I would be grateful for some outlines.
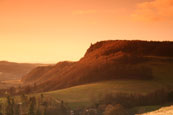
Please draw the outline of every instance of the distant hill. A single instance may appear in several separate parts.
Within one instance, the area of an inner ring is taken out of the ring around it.
[[[116,40],[115,40],[108,41],[104,41],[98,42],[90,46],[83,58],[76,62],[61,62],[56,64],[55,66],[49,67],[36,68],[27,75],[26,75],[21,79],[25,84],[30,83],[35,83],[39,86],[37,90],[44,91],[60,89],[77,85],[100,81],[115,79],[130,79],[149,80],[153,79],[152,69],[145,63],[150,62],[162,62],[167,63],[172,62],[173,55],[172,50],[173,52],[173,42],[169,42],[141,41]]]
[[[30,72],[26,75],[27,76],[22,77],[22,81],[30,82],[34,81],[33,82],[37,80],[38,79],[47,72],[51,69],[52,69],[52,66],[40,66],[35,68]]]
[[[23,76],[29,72],[36,67],[41,65],[43,64],[36,64],[20,63],[10,62],[4,61],[0,61],[0,81],[9,80],[20,80],[22,76]]]

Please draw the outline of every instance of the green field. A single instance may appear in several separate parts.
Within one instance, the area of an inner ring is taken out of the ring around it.
[[[44,93],[46,95],[48,95],[56,98],[62,100],[67,103],[72,107],[81,106],[86,106],[91,104],[95,101],[97,101],[105,95],[111,93],[133,93],[142,94],[146,94],[161,88],[163,87],[162,85],[154,81],[148,81],[130,80],[117,80],[115,81],[110,81],[95,83],[84,85],[82,85],[70,88],[64,89],[61,90]]]
[[[48,92],[43,93],[45,97],[46,96],[47,96],[51,97],[56,100],[63,100],[69,107],[73,109],[74,108],[90,106],[96,102],[104,96],[104,95],[112,93],[114,94],[119,93],[128,93],[133,94],[131,93],[140,94],[144,94],[144,95],[163,88],[165,89],[172,90],[173,88],[173,73],[172,68],[173,70],[173,64],[171,63],[155,63],[151,62],[153,63],[147,63],[146,65],[152,68],[154,79],[152,80],[116,80],[99,82],[81,85],[69,88],[59,90]],[[36,94],[32,94],[29,96],[40,96],[40,93]]]
[[[172,90],[173,88],[173,83],[172,85],[173,79],[173,73],[172,68],[173,70],[173,65],[172,63],[168,64],[162,63],[150,63],[146,65],[152,67],[154,79],[152,80],[116,80],[100,82],[83,85],[73,87],[65,89],[49,92],[43,93],[46,95],[62,100],[68,104],[69,104],[69,106],[73,108],[74,107],[88,106],[94,103],[94,101],[97,101],[105,95],[111,93],[127,93],[146,94],[155,91],[162,88]]]

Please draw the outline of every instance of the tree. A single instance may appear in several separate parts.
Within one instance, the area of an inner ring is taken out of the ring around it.
[[[34,110],[36,103],[36,98],[35,97],[31,97],[30,100],[29,113],[29,115],[34,115],[35,114],[35,110]]]
[[[26,95],[24,94],[22,94],[20,98],[21,98],[21,101],[24,107],[25,105],[26,107],[28,99]]]
[[[44,102],[43,103],[44,108],[43,115],[47,115],[47,113],[48,103],[46,101]]]
[[[31,103],[29,109],[29,114],[27,115],[34,115],[34,105],[35,104]]]
[[[41,103],[43,103],[43,101],[44,95],[42,93],[40,96],[41,99]]]
[[[2,115],[2,105],[0,103],[0,115]]]
[[[44,108],[43,115],[47,115],[47,110],[48,109]]]
[[[16,91],[15,87],[11,87],[9,90],[10,95],[14,95],[16,92]]]
[[[67,110],[65,106],[64,107],[64,102],[62,100],[61,103],[60,107],[62,115],[67,115]]]
[[[40,108],[37,108],[36,115],[41,115],[41,113],[39,109]]]
[[[7,102],[6,113],[8,115],[14,115],[14,108],[13,110],[14,104],[14,99],[11,99],[9,95],[7,98]]]
[[[15,115],[20,115],[20,105],[16,105],[15,110]]]
[[[31,93],[31,87],[29,85],[25,87],[25,91],[23,91],[27,94]]]

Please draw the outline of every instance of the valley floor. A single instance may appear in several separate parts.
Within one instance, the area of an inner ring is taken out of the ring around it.
[[[0,89],[5,89],[13,87],[17,87],[21,85],[21,81],[19,80],[3,80],[5,81],[0,81]]]

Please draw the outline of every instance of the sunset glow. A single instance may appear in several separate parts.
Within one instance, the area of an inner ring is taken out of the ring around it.
[[[173,0],[124,0],[126,1],[118,0],[0,0],[0,60],[5,60],[18,62],[49,63],[55,63],[59,61],[65,60],[69,60],[74,61],[79,60],[84,54],[89,45],[98,41],[105,40],[114,39],[129,39],[152,40],[159,40],[163,41],[168,40],[170,41],[173,40]]]

